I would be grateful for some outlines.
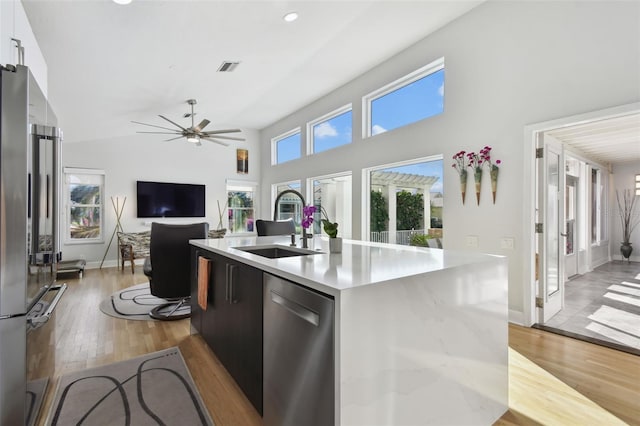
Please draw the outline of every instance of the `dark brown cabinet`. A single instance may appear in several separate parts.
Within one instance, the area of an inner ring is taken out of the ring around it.
[[[202,336],[257,410],[262,416],[262,355],[263,331],[262,327],[263,307],[263,292],[262,271],[225,257],[203,250],[192,248],[192,289],[191,293],[192,325]],[[212,261],[208,285],[207,310],[202,310],[198,304],[197,295],[197,268],[199,255]]]

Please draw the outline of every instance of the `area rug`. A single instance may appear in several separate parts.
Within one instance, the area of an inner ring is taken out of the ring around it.
[[[166,299],[158,298],[150,294],[149,282],[144,283],[132,286],[114,293],[108,299],[100,302],[100,310],[106,314],[118,318],[134,320],[155,320],[148,315],[154,307],[168,302]],[[190,305],[186,304],[176,311],[173,315],[183,315],[190,312]]]
[[[202,401],[178,348],[175,347],[140,357],[78,372],[65,375],[60,378],[52,405],[47,418],[47,425],[179,425],[214,425]]]
[[[47,377],[26,382],[27,383],[26,400],[26,418],[25,425],[30,426],[36,425],[35,424],[43,402],[45,393],[49,380]]]

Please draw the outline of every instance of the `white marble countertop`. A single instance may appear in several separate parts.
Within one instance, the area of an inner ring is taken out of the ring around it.
[[[193,240],[189,242],[193,245],[226,256],[262,270],[335,296],[342,291],[417,275],[426,274],[471,264],[495,260],[496,256],[469,252],[425,248],[377,243],[352,240],[343,240],[342,253],[329,253],[328,238],[317,236],[309,240],[309,248],[318,254],[273,259],[239,250],[238,247],[269,245],[274,244],[288,248],[290,241],[290,236],[266,237],[246,236],[248,237],[228,237],[221,239]]]

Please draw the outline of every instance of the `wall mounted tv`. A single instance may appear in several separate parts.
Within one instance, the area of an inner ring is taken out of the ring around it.
[[[137,217],[142,218],[165,217],[205,217],[205,185],[158,182],[142,181],[137,181]]]

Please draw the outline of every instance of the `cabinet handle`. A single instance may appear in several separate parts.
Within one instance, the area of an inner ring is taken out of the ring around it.
[[[234,293],[235,285],[234,275],[234,271],[237,266],[235,265],[229,265],[229,277],[230,299],[230,304],[235,304],[239,302],[235,299]]]
[[[229,264],[225,264],[225,301],[228,302],[229,302],[229,274]]]

